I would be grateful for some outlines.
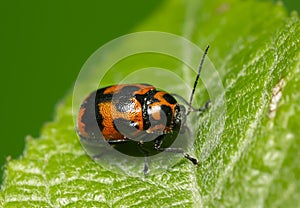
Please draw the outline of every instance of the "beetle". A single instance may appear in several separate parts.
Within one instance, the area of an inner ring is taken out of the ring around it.
[[[82,141],[100,142],[105,141],[118,151],[128,155],[145,158],[144,167],[145,176],[149,170],[147,158],[164,151],[183,154],[184,157],[191,161],[194,165],[198,165],[198,160],[187,153],[181,148],[170,147],[177,137],[179,133],[182,133],[187,127],[185,124],[187,115],[194,111],[199,112],[204,111],[209,108],[210,101],[207,101],[203,107],[199,108],[192,107],[192,103],[195,91],[203,64],[209,48],[208,45],[202,57],[192,91],[189,102],[179,95],[175,94],[171,94],[157,89],[153,86],[148,84],[124,84],[114,85],[98,89],[85,98],[80,107],[77,122],[77,132]],[[188,106],[188,110],[182,105],[177,102],[176,98],[184,102]]]

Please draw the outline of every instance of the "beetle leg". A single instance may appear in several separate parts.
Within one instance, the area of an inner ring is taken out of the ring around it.
[[[188,116],[190,112],[204,112],[209,109],[211,102],[209,99],[204,105],[205,106],[201,106],[203,107],[197,109],[191,106],[188,107],[190,107],[186,115],[187,116]]]
[[[159,150],[162,143],[162,140],[160,139],[156,139],[154,142],[154,148],[155,150]]]
[[[160,148],[160,147],[156,150],[161,151],[176,153],[183,154],[184,157],[189,160],[195,165],[199,165],[197,164],[199,163],[197,159],[193,157],[188,154],[181,148]]]
[[[149,167],[148,160],[148,156],[145,156],[144,159],[144,175],[147,175],[149,172]]]
[[[139,150],[143,153],[145,154],[144,161],[144,175],[147,175],[149,172],[148,155],[148,151],[144,148],[143,147],[143,141],[139,141],[138,144]]]
[[[211,102],[209,99],[204,105],[204,106],[198,109],[195,109],[195,111],[203,112],[207,110],[210,106]]]

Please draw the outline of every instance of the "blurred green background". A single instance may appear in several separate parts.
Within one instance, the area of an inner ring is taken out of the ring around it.
[[[81,67],[89,56],[97,49],[106,42],[131,31],[140,22],[154,11],[163,1],[159,0],[143,1],[136,0],[120,1],[101,1],[91,0],[84,3],[80,1],[39,1],[35,0],[27,1],[17,0],[13,1],[4,1],[0,2],[1,40],[1,68],[0,85],[1,95],[0,110],[1,128],[0,151],[0,185],[2,181],[2,171],[7,155],[16,158],[20,156],[24,148],[26,134],[37,138],[44,123],[52,120],[55,106],[72,87]],[[299,12],[300,0],[285,0],[286,6],[289,11],[295,9]]]
[[[9,154],[13,159],[19,157],[24,149],[26,135],[37,137],[44,123],[52,120],[56,104],[70,91],[83,64],[93,52],[106,42],[129,32],[140,22],[150,14],[160,4],[161,0],[143,1],[136,0],[124,1],[98,1],[94,0],[85,2],[79,1],[23,1],[1,1],[0,11],[1,20],[1,88],[0,116],[1,122],[0,157],[1,172],[0,177],[2,181],[3,166]]]

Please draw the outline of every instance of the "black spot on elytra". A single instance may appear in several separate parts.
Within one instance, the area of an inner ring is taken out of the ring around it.
[[[142,108],[143,126],[143,130],[147,130],[151,125],[149,118],[148,111],[148,106],[153,98],[153,97],[156,92],[156,90],[150,90],[146,93],[141,95],[140,94],[136,94],[135,97],[140,104],[141,104]]]
[[[141,83],[141,85],[149,86],[153,86],[152,85],[145,83]]]
[[[82,104],[80,109],[84,109],[84,113],[82,116],[81,122],[85,124],[85,129],[86,133],[91,137],[88,139],[99,139],[101,134],[100,135],[100,131],[103,129],[102,122],[103,118],[102,117],[98,112],[98,107],[95,102],[96,95],[96,91],[92,93],[91,93]]]
[[[98,89],[96,92],[96,97],[94,97],[95,101],[95,104],[98,105],[99,103],[108,102],[112,100],[113,94],[104,94],[104,91],[108,88],[100,88],[102,89]]]
[[[174,97],[169,94],[164,94],[163,97],[168,103],[172,104],[176,104],[177,102]]]

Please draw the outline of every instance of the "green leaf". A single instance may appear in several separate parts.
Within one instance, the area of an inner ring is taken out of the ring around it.
[[[145,177],[131,176],[98,165],[87,156],[81,147],[74,129],[72,110],[72,98],[70,94],[58,107],[54,121],[45,125],[39,139],[28,138],[24,154],[20,159],[7,161],[4,180],[0,194],[0,207],[147,207],[264,207],[300,207],[300,167],[298,163],[300,144],[300,127],[299,123],[300,119],[300,77],[300,23],[296,12],[289,15],[281,5],[275,5],[269,2],[233,0],[223,1],[169,1],[164,2],[159,9],[136,29],[136,31],[153,30],[170,32],[187,38],[202,48],[210,44],[209,57],[219,72],[225,89],[226,112],[224,130],[219,134],[218,122],[212,119],[218,110],[219,100],[214,100],[212,108],[209,112],[199,119],[201,123],[194,146],[196,156],[202,161],[197,169],[183,159],[165,171]],[[199,102],[206,102],[207,95],[204,89],[197,92],[197,97],[204,96]],[[108,77],[104,84],[120,79],[118,73]],[[146,61],[141,55],[136,61],[137,66],[143,66]],[[170,66],[173,62],[168,64],[158,57],[152,58]],[[181,73],[182,79],[187,79],[185,74]]]

